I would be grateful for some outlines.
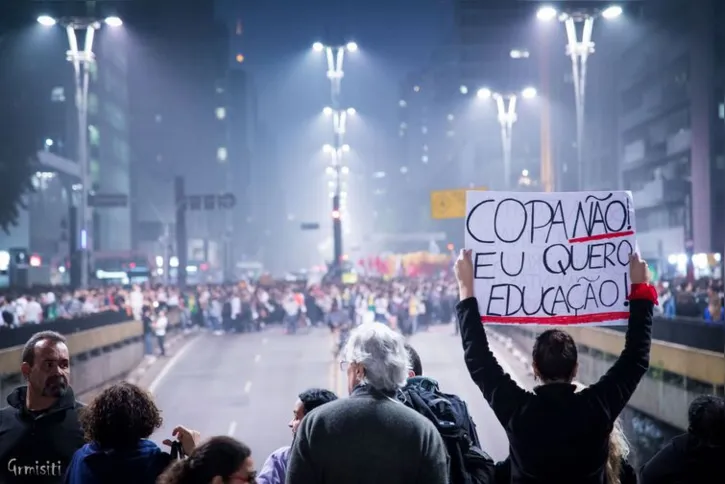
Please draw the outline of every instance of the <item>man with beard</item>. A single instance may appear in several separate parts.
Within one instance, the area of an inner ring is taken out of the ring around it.
[[[288,424],[293,434],[293,441],[302,418],[314,409],[319,407],[338,398],[333,392],[323,389],[316,389],[312,388],[305,391],[300,394],[293,408],[293,418]],[[287,464],[291,446],[285,446],[275,451],[268,457],[256,479],[257,484],[284,484],[286,475]]]
[[[65,336],[52,331],[43,331],[32,336],[24,346],[20,370],[28,385],[17,388],[7,399],[9,406],[0,410],[0,483],[5,484],[53,484],[62,482],[67,466],[73,455],[84,443],[83,432],[77,415],[83,405],[76,401],[72,390],[69,385],[70,361]]]

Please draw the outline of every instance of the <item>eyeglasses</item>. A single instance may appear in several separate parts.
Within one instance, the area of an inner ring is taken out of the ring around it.
[[[341,371],[346,372],[349,367],[349,362],[342,360],[344,361],[340,361],[339,365]]]

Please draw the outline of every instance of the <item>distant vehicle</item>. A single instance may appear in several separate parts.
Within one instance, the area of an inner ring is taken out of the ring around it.
[[[152,281],[155,267],[152,260],[148,255],[141,252],[131,251],[107,252],[93,252],[92,261],[93,276],[96,281],[109,284],[140,284]]]

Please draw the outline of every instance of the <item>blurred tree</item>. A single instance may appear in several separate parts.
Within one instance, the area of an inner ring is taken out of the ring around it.
[[[25,100],[24,93],[16,83],[14,68],[0,69],[0,102],[0,112],[7,123],[3,123],[3,128],[0,135],[0,227],[7,235],[11,228],[17,225],[21,210],[25,208],[24,196],[33,191],[32,177],[36,170],[34,125],[32,121],[32,112],[23,108]],[[8,34],[0,37],[0,65],[11,65],[12,39]]]
[[[24,201],[25,195],[33,191],[32,177],[36,170],[32,136],[23,136],[23,128],[16,125],[0,140],[0,227],[7,234],[11,228],[17,225],[20,211],[26,208]],[[29,134],[26,129],[25,133]]]

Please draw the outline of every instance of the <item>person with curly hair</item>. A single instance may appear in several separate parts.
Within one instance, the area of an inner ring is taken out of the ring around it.
[[[88,443],[78,450],[74,455],[65,478],[65,484],[119,484],[123,483],[154,484],[158,477],[171,463],[171,456],[148,439],[163,423],[160,412],[149,393],[130,383],[123,382],[114,385],[101,392],[81,414],[81,421]],[[191,453],[199,440],[199,433],[178,426],[174,431],[186,453]]]
[[[217,436],[210,439],[195,449],[186,459],[176,462],[159,477],[158,484],[256,484],[256,474],[250,448],[245,444],[227,436]]]

